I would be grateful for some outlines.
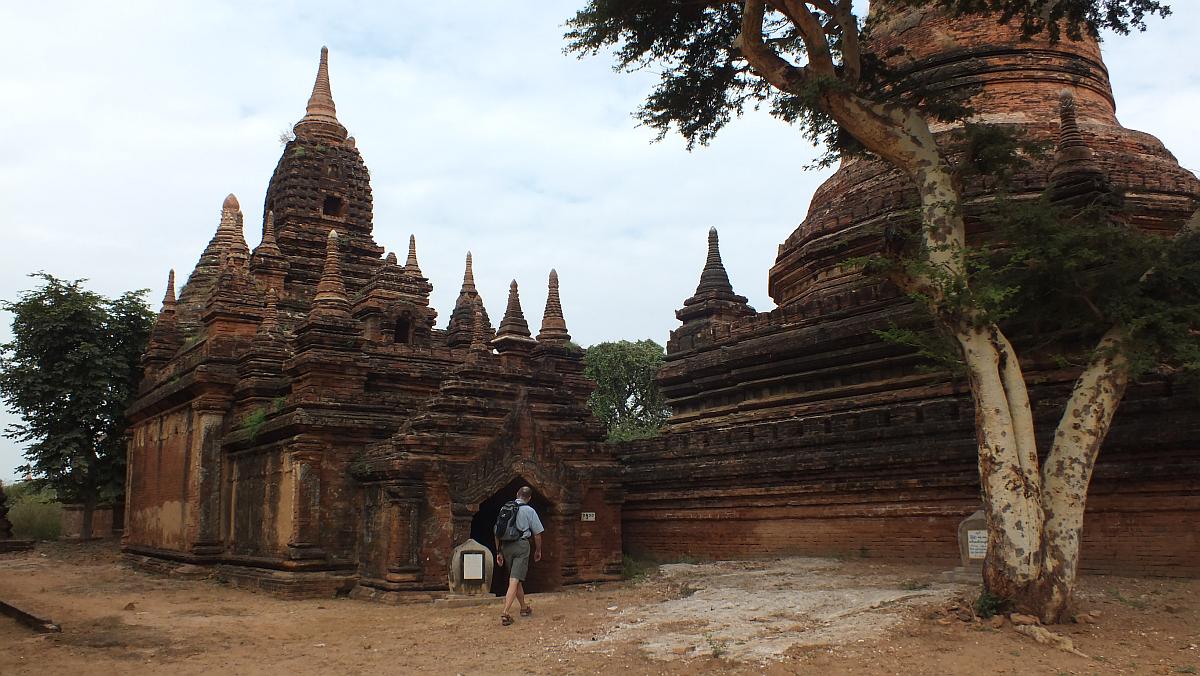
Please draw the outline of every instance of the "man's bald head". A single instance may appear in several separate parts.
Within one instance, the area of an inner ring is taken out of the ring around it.
[[[531,487],[527,486],[522,486],[517,493],[517,498],[525,502],[529,502],[532,496],[532,491]]]

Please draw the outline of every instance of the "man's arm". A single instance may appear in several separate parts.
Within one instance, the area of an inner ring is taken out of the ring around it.
[[[541,560],[542,556],[542,533],[536,533],[533,538],[534,548],[533,557],[533,561],[537,562]]]
[[[499,566],[504,566],[504,561],[500,540],[498,536],[494,536],[495,549],[496,555],[496,560]]]

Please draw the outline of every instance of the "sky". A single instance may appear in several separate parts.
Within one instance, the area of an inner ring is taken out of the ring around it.
[[[473,252],[476,283],[492,317],[503,315],[509,279],[518,280],[526,316],[536,331],[544,307],[548,270],[557,268],[567,326],[578,344],[648,337],[664,345],[682,301],[693,293],[704,259],[708,227],[720,230],[722,254],[734,288],[762,312],[773,309],[765,285],[778,246],[804,217],[813,191],[831,172],[806,170],[818,153],[793,130],[762,113],[750,112],[730,125],[711,146],[688,152],[678,136],[659,142],[630,116],[657,78],[653,71],[618,75],[604,56],[579,60],[563,53],[563,24],[584,2],[340,2],[224,0],[49,0],[0,3],[0,33],[7,63],[0,71],[0,299],[13,300],[34,285],[27,275],[40,270],[69,279],[86,278],[92,289],[111,296],[143,287],[156,311],[170,268],[185,279],[216,228],[223,198],[232,191],[242,203],[249,245],[258,243],[265,188],[281,150],[280,137],[303,115],[322,45],[329,45],[332,89],[340,120],[355,138],[372,176],[375,240],[403,259],[410,233],[416,236],[421,269],[434,285],[432,301],[443,329],[461,283],[465,253]],[[1200,106],[1200,3],[1176,0],[1173,18],[1152,21],[1149,33],[1106,39],[1105,50],[1123,125],[1157,135],[1191,171],[1200,171],[1200,144],[1194,121]],[[14,479],[22,450],[0,437],[0,481]],[[0,342],[11,339],[11,316],[0,310]],[[0,410],[0,425],[15,421],[13,414]]]

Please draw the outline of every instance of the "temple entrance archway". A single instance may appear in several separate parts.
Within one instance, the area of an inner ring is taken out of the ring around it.
[[[537,512],[546,530],[543,536],[544,549],[542,561],[531,564],[524,588],[528,594],[555,590],[561,587],[558,550],[561,544],[555,536],[553,525],[556,521],[552,504],[535,485],[518,476],[481,503],[471,521],[471,538],[494,550],[493,528],[500,509],[505,502],[514,499],[520,486],[528,485],[534,490],[530,504]],[[497,567],[493,575],[491,592],[501,597],[506,593],[509,581],[507,567]]]

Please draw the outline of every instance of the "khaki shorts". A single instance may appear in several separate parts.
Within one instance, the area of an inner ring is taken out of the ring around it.
[[[521,539],[502,543],[501,550],[508,568],[510,579],[524,581],[528,572],[531,555],[531,547],[528,539]]]

